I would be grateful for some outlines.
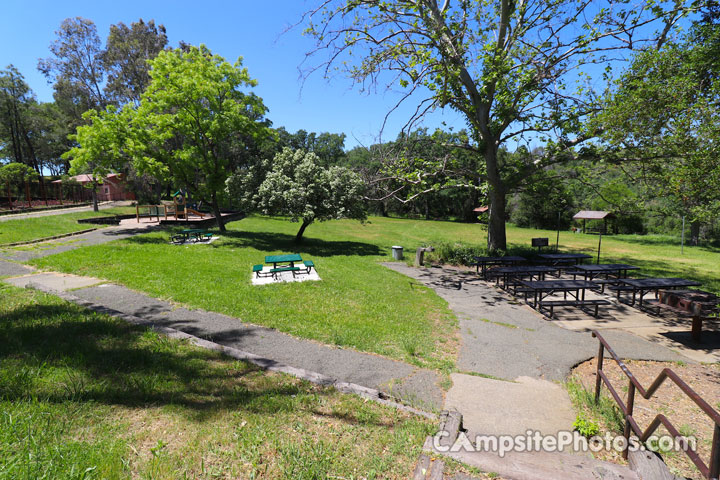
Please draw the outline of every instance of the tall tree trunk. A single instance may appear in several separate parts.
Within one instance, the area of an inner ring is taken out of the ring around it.
[[[305,229],[312,223],[312,220],[309,221],[304,219],[302,224],[297,234],[296,235],[295,242],[299,244],[302,240]]]
[[[99,211],[97,193],[97,184],[93,182],[93,187],[91,193],[93,208],[94,213]]]
[[[218,201],[216,192],[213,192],[211,197],[212,201],[212,205],[213,213],[216,219],[217,225],[220,232],[226,232],[225,224],[221,214]],[[187,207],[186,205],[186,216],[187,214]]]
[[[493,142],[487,142],[485,154],[487,177],[489,188],[490,209],[488,229],[488,250],[491,252],[499,250],[506,250],[506,231],[505,227],[506,201],[506,189],[498,170],[497,159],[497,152]]]
[[[695,246],[699,245],[700,228],[701,226],[700,222],[692,222],[691,225],[690,235],[691,239],[691,244]]]

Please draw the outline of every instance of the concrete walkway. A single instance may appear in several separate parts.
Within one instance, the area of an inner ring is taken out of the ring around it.
[[[88,211],[92,211],[93,208],[91,204],[90,206],[84,206],[78,207],[43,210],[32,212],[14,214],[0,215],[0,222],[11,220],[58,215],[69,213]],[[100,210],[129,205],[133,202],[127,201],[109,201],[107,202],[102,202],[97,205]]]
[[[93,278],[53,273],[32,273],[27,275],[5,279],[7,283],[20,287],[36,285],[44,290],[61,291],[71,290],[74,296],[111,310],[135,316],[159,326],[169,327],[198,337],[295,367],[323,374],[341,381],[376,389],[416,407],[430,411],[439,410],[443,403],[443,392],[439,385],[440,377],[437,372],[412,366],[402,362],[367,353],[332,347],[308,340],[299,339],[274,330],[245,323],[239,319],[211,312],[181,308],[120,286],[106,283]],[[3,265],[10,262],[1,262],[0,267],[0,276],[3,271]]]
[[[30,260],[68,251],[81,247],[101,244],[116,240],[127,238],[152,231],[153,225],[140,223],[135,225],[106,227],[89,232],[40,243],[25,245],[16,248],[8,247],[0,251],[0,259],[9,260],[19,262],[26,262]]]
[[[453,385],[446,395],[444,410],[458,411],[463,415],[464,426],[471,435],[498,435],[521,434],[531,429],[546,435],[554,435],[562,431],[571,431],[576,414],[567,393],[557,382],[565,380],[574,366],[597,355],[598,342],[587,332],[569,331],[546,320],[528,306],[513,301],[511,297],[471,273],[452,268],[415,268],[399,263],[385,263],[387,267],[413,278],[430,287],[446,301],[459,318],[460,332],[459,370],[467,373],[452,374]],[[666,347],[620,330],[607,330],[602,333],[622,358],[667,361],[692,361]]]

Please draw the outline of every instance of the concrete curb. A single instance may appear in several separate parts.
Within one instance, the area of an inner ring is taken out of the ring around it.
[[[68,237],[82,234],[92,232],[104,227],[96,227],[94,228],[88,229],[75,232],[38,239],[24,242],[18,242],[6,244],[0,244],[0,248],[17,246],[34,244]]]
[[[32,282],[27,284],[25,288],[38,290],[58,297],[98,313],[106,314],[126,321],[129,323],[146,327],[163,334],[171,338],[187,340],[200,347],[222,353],[233,358],[251,363],[265,370],[284,373],[323,386],[330,386],[343,393],[350,393],[399,410],[433,420],[438,420],[437,415],[402,404],[396,399],[379,390],[352,383],[342,381],[320,373],[298,368],[231,347],[226,346],[168,327],[160,326],[136,316],[126,314],[82,299],[69,293],[50,289]]]

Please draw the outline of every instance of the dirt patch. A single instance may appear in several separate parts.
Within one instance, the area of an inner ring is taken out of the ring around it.
[[[635,400],[634,417],[641,429],[645,429],[658,414],[664,414],[682,435],[697,437],[697,449],[701,459],[705,462],[709,462],[714,423],[672,381],[666,380],[652,398],[647,400],[638,394]],[[720,364],[682,364],[648,361],[627,361],[626,365],[643,387],[648,388],[664,368],[670,368],[715,409],[720,409]],[[687,456],[681,452],[666,452],[663,456],[672,473],[694,479],[703,478]],[[627,378],[615,362],[605,361],[604,369],[612,384],[624,400],[627,398],[628,382]],[[596,363],[594,359],[578,365],[573,372],[573,377],[582,383],[587,390],[594,391],[596,375]],[[619,454],[612,453],[604,459],[620,460]],[[668,434],[662,425],[657,431],[658,434]],[[603,388],[603,395],[610,396],[606,388]]]

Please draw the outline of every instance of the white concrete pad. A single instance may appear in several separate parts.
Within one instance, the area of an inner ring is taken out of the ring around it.
[[[561,431],[571,431],[576,416],[570,400],[564,388],[557,384],[549,381],[527,377],[518,377],[515,382],[510,382],[463,374],[453,373],[451,377],[453,385],[446,395],[444,409],[459,411],[463,416],[463,424],[470,434],[501,435],[524,435],[529,430],[537,431],[547,435],[553,435]]]
[[[296,272],[294,276],[292,272],[280,272],[275,279],[269,273],[272,268],[271,266],[264,266],[260,278],[253,272],[251,275],[251,279],[252,285],[264,285],[281,283],[286,282],[293,282],[316,281],[321,280],[315,268],[311,269],[310,273],[306,273],[305,267],[301,267],[300,273]]]
[[[102,280],[90,277],[84,277],[66,274],[52,273],[42,273],[7,279],[4,282],[23,288],[30,284],[37,284],[56,291],[66,291],[74,289],[87,287],[101,283]]]

